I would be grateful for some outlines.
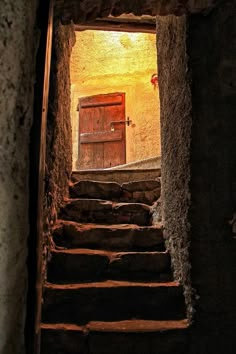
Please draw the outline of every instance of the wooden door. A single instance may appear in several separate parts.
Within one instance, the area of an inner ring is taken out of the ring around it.
[[[103,94],[87,97],[80,98],[78,107],[79,111],[79,169],[100,169],[125,164],[126,159],[125,122],[125,93],[112,93],[110,94]]]

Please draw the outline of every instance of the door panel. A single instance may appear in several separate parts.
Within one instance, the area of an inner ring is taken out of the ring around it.
[[[79,165],[80,169],[92,169],[112,167],[126,162],[125,149],[125,123],[114,123],[114,131],[111,131],[111,123],[118,121],[125,121],[125,93],[112,93],[80,98],[79,101],[79,130],[80,134],[79,139]]]
[[[84,133],[80,134],[80,142],[81,144],[86,143],[93,143],[106,142],[117,141],[122,140],[122,134],[121,130],[116,130],[118,131],[109,131],[90,133]]]

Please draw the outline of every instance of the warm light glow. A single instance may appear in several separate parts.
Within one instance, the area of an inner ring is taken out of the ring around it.
[[[109,32],[105,32],[104,30],[104,35],[107,39],[107,43],[108,42],[112,45],[121,46],[119,47],[124,47],[127,49],[138,41],[139,41],[142,36],[142,34],[141,33],[137,33],[119,32],[113,31]]]
[[[109,36],[111,39],[112,40],[119,42],[120,42],[122,38],[126,38],[131,40],[132,41],[136,41],[140,35],[139,33],[135,33],[119,32],[109,32]]]
[[[132,124],[126,127],[126,161],[131,162],[155,156],[160,154],[160,145],[158,137],[160,133],[159,122],[158,118],[159,112],[158,89],[154,90],[153,86],[150,81],[153,74],[157,72],[156,34],[144,33],[136,33],[109,31],[96,31],[88,30],[76,33],[76,44],[72,49],[71,76],[72,114],[73,138],[73,163],[76,163],[78,156],[78,143],[79,129],[77,108],[78,102],[78,98],[81,97],[119,92],[125,92],[125,105],[126,117],[130,117]]]

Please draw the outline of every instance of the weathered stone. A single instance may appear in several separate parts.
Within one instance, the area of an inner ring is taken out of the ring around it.
[[[161,173],[160,168],[156,168],[152,169],[143,169],[121,170],[88,170],[74,171],[72,175],[72,181],[77,182],[83,180],[90,180],[116,182],[120,184],[132,180],[138,181],[139,180],[145,180],[154,179],[160,177]]]
[[[91,354],[120,354],[155,354],[159,353],[164,354],[168,354],[172,353],[179,354],[184,354],[188,353],[188,343],[187,339],[188,333],[188,322],[183,320],[177,321],[157,321],[131,320],[133,321],[107,322],[92,322],[89,325],[90,330],[89,335],[89,346]]]
[[[115,253],[111,254],[110,259],[110,263],[108,269],[108,273],[111,277],[115,277],[121,279],[150,279],[150,278],[154,279],[159,280],[158,274],[169,270],[170,263],[170,259],[168,253],[164,252],[145,252],[141,253],[129,252],[125,252],[123,253]]]
[[[151,209],[152,217],[152,221],[153,225],[157,225],[161,223],[162,221],[162,206],[161,197],[156,201],[154,202]]]
[[[53,353],[62,354],[84,354],[88,352],[92,354],[118,354],[122,352],[122,354],[156,354],[156,350],[164,354],[171,353],[180,354],[184,354],[188,352],[186,345],[189,325],[186,320],[170,321],[127,320],[116,322],[90,322],[85,326],[81,326],[70,324],[41,324],[41,333],[42,343],[41,348],[43,354],[49,354]]]
[[[118,203],[114,205],[113,206],[113,214],[117,223],[127,223],[141,225],[149,225],[151,224],[150,215],[150,208],[148,205],[139,203]]]
[[[159,24],[158,28],[157,41],[159,57],[158,67],[159,69],[159,88],[163,93],[161,101],[162,120],[161,118],[162,132],[162,203],[161,209],[165,223],[165,231],[172,262],[174,265],[175,274],[176,278],[181,279],[186,286],[185,293],[189,305],[192,301],[190,274],[191,266],[189,263],[189,255],[188,251],[189,245],[189,200],[191,195],[190,186],[191,173],[189,164],[192,129],[192,101],[189,77],[187,68],[189,60],[186,47],[188,41],[186,28],[190,25],[186,16],[178,17],[169,16],[171,17],[159,17],[157,20]],[[153,215],[154,222],[159,219],[160,214],[157,207]],[[200,135],[197,139],[201,140]]]
[[[62,285],[46,284],[44,291],[43,318],[43,322],[66,323],[74,323],[81,324],[93,320],[116,321],[135,318],[155,320],[182,319],[185,317],[185,305],[182,288],[178,283],[171,282],[167,283],[142,283],[119,281],[106,281],[104,282]]]
[[[160,180],[145,180],[141,181],[135,181],[124,183],[121,185],[122,189],[127,191],[130,192],[139,192],[148,191],[152,191],[158,188],[158,190],[161,186]]]
[[[52,69],[50,75],[50,87],[49,98],[50,104],[48,108],[47,125],[46,170],[45,168],[46,192],[45,200],[47,211],[47,216],[49,220],[53,219],[54,210],[58,211],[62,204],[64,197],[68,197],[69,192],[68,187],[68,183],[72,170],[72,162],[70,156],[72,156],[72,130],[70,116],[70,99],[71,95],[70,88],[70,61],[71,51],[75,41],[74,26],[70,24],[66,26],[60,25],[62,24],[55,20],[53,31],[52,56]],[[63,56],[61,54],[63,47]]]
[[[119,184],[114,182],[103,182],[95,181],[83,180],[85,181],[80,181],[76,183],[72,186],[70,188],[70,193],[71,197],[77,197],[101,199],[105,199],[112,200],[119,197],[121,193],[121,188]]]
[[[65,207],[61,211],[61,217],[66,220],[70,220],[80,222],[109,222],[109,220],[112,220],[112,202],[108,201],[105,201],[97,199],[71,199],[66,202]]]
[[[53,250],[51,253],[51,259],[48,264],[47,278],[49,282],[62,283],[74,283],[82,281],[94,281],[108,278],[136,280],[151,279],[159,280],[161,273],[170,271],[169,267],[170,263],[169,255],[165,252],[126,252],[120,253],[96,250],[84,249],[74,249],[72,250]]]
[[[84,281],[98,280],[105,277],[105,274],[109,264],[109,254],[103,251],[84,250],[76,249],[71,250],[65,250],[61,251],[53,250],[51,253],[51,259],[49,263],[48,262],[47,278],[49,282],[62,283],[74,283]]]
[[[82,354],[87,353],[87,346],[86,335],[83,328],[75,325],[69,324],[41,324],[41,354],[50,354],[54,353],[57,354]]]
[[[29,155],[34,156],[34,163],[38,157],[34,144],[39,134],[35,136],[31,131],[34,115],[34,95],[36,64],[36,54],[38,46],[37,8],[39,2],[35,0],[30,1],[24,0],[1,0],[0,7],[0,121],[0,248],[0,354],[25,353],[25,335],[29,327],[29,322],[25,322],[27,301],[27,295],[30,291],[29,271],[27,265],[34,263],[32,255],[35,251],[32,245],[34,237],[33,231],[30,237],[29,216],[35,212],[30,210],[29,199],[35,197],[36,189],[29,191],[29,179],[31,163]],[[35,176],[31,176],[31,184]]]
[[[73,198],[88,198],[99,199],[114,200],[124,202],[132,202],[152,204],[156,200],[160,197],[161,188],[160,179],[156,180],[138,181],[123,183],[121,187],[118,183],[114,182],[106,182],[98,181],[82,180],[76,183],[70,187],[70,196]]]
[[[152,191],[137,192],[133,192],[133,200],[135,200],[137,202],[144,203],[150,205],[154,203],[157,199],[159,199],[161,192],[161,188],[157,188]]]
[[[72,19],[74,23],[84,23],[85,21],[94,20],[97,18],[107,16],[110,14],[117,16],[127,13],[132,13],[137,16],[146,15],[150,15],[154,16],[159,15],[165,16],[170,14],[179,16],[185,13],[198,13],[211,10],[215,5],[218,2],[214,0],[154,0],[136,1],[132,0],[127,2],[118,0],[113,1],[109,0],[103,1],[99,0],[95,1],[87,0],[81,2],[76,0],[63,1],[57,0],[56,5],[56,15],[61,18],[63,23],[70,23]]]
[[[114,203],[107,201],[96,199],[71,199],[66,202],[64,207],[61,211],[61,218],[66,220],[70,220],[80,222],[93,222],[115,224],[121,224],[125,223],[141,225],[150,225],[150,207],[147,205],[139,203]]]
[[[56,245],[60,247],[73,248],[82,248],[101,249],[117,251],[164,251],[163,234],[163,230],[160,225],[156,227],[150,226],[143,226],[145,227],[129,224],[111,225],[89,224],[81,224],[70,221],[59,221],[54,228],[53,235],[53,239]]]

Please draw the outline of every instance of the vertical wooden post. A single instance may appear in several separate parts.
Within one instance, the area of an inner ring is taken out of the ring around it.
[[[42,290],[43,281],[42,276],[43,231],[43,215],[44,193],[45,166],[46,146],[46,133],[48,106],[51,57],[53,26],[53,0],[46,1],[40,1],[37,17],[40,34],[40,40],[36,63],[36,78],[34,108],[34,118],[31,132],[30,155],[30,208],[29,212],[30,226],[28,266],[28,293],[26,323],[25,334],[26,350],[27,354],[40,354],[40,334],[41,312]]]

